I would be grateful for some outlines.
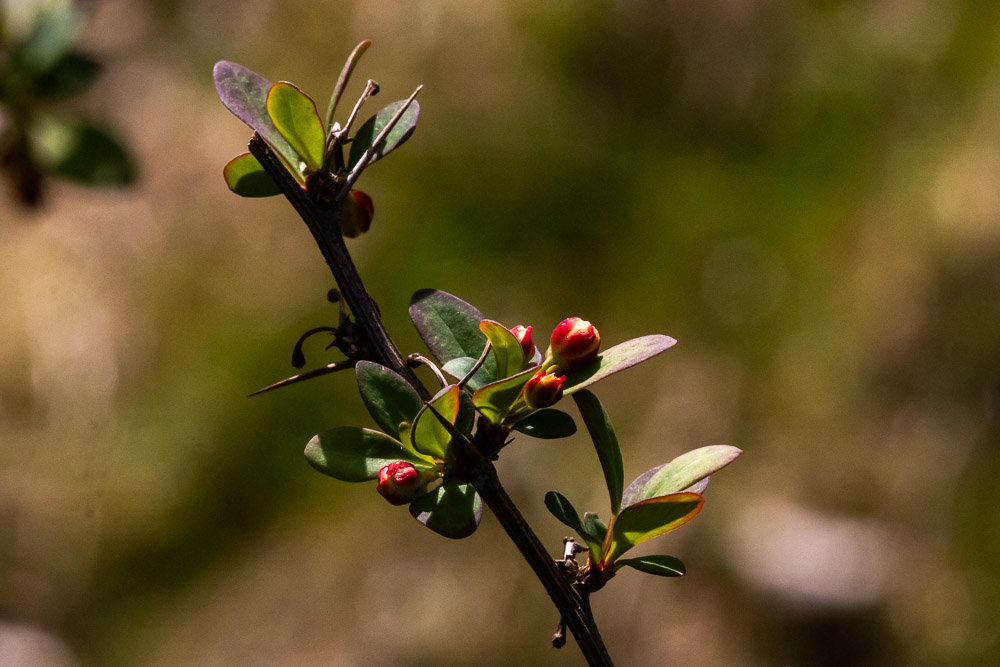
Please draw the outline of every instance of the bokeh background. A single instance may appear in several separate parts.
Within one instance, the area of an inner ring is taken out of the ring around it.
[[[379,499],[371,485],[342,484],[313,472],[301,454],[312,434],[340,424],[370,424],[349,376],[330,376],[248,400],[247,393],[290,374],[290,346],[306,328],[335,322],[336,310],[323,299],[333,282],[304,226],[281,200],[243,200],[227,192],[220,170],[251,135],[215,98],[210,69],[218,59],[236,60],[274,80],[291,79],[324,105],[345,56],[360,39],[374,40],[348,92],[353,97],[368,76],[381,83],[383,105],[423,83],[421,125],[406,147],[367,172],[361,184],[376,200],[374,228],[350,248],[403,351],[422,349],[405,313],[411,292],[427,286],[452,291],[507,325],[533,324],[541,340],[561,318],[577,314],[596,323],[608,344],[648,332],[678,338],[675,349],[597,387],[620,433],[628,479],[695,446],[732,443],[745,454],[712,481],[699,519],[642,550],[679,556],[689,567],[681,580],[624,572],[593,600],[610,653],[623,665],[995,665],[1000,658],[1000,420],[1000,8],[970,0],[813,1],[685,0],[386,0],[374,2],[283,0],[106,0],[92,3],[82,45],[107,65],[101,80],[72,107],[111,124],[133,149],[141,179],[131,190],[91,190],[56,183],[39,213],[0,193],[0,665],[577,665],[577,647],[549,648],[555,609],[491,515],[467,541],[446,541]],[[554,554],[566,532],[541,505],[545,491],[560,490],[581,509],[608,513],[598,461],[584,435],[563,441],[518,440],[498,462],[508,489]],[[333,361],[317,339],[307,350],[311,366]]]

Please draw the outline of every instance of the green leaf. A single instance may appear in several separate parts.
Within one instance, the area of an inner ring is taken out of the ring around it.
[[[274,150],[299,183],[304,183],[305,163],[277,129],[267,111],[267,97],[272,85],[270,81],[248,68],[230,61],[220,61],[214,66],[213,77],[218,95],[225,106],[236,116],[259,134]]]
[[[741,452],[739,448],[723,445],[716,445],[696,449],[679,456],[668,463],[652,468],[633,480],[623,494],[623,505],[628,506],[647,499],[688,490],[737,458]]]
[[[535,438],[544,439],[554,439],[568,437],[576,433],[577,427],[572,417],[568,414],[556,409],[551,408],[534,412],[514,425],[515,430]]]
[[[280,194],[281,190],[254,156],[248,152],[236,156],[225,165],[223,172],[227,185],[232,192],[245,197],[267,197]]]
[[[471,485],[461,483],[454,478],[446,478],[438,488],[418,498],[410,504],[409,509],[412,516],[429,528],[446,537],[458,539],[471,535],[478,527],[482,513],[482,501]]]
[[[321,170],[325,152],[325,134],[322,120],[319,116],[315,102],[294,85],[287,82],[278,82],[273,85],[267,95],[266,102],[267,112],[278,131],[298,155],[306,164],[307,173]]]
[[[34,81],[35,92],[40,98],[49,99],[62,99],[74,96],[86,90],[97,76],[101,68],[100,64],[92,58],[82,53],[70,52],[62,55],[51,68],[40,74]]]
[[[479,328],[489,340],[491,344],[491,353],[495,358],[497,378],[505,378],[515,375],[525,369],[524,353],[518,340],[506,327],[492,320],[482,320],[479,324]]]
[[[676,344],[676,340],[668,336],[660,335],[648,335],[621,343],[606,350],[589,364],[566,375],[567,379],[563,387],[564,395],[570,395],[610,375],[635,365],[662,352]]]
[[[360,393],[369,412],[376,423],[384,432],[398,438],[400,423],[405,422],[413,423],[418,413],[423,406],[423,402],[410,384],[394,371],[377,363],[361,360],[355,367]]]
[[[579,515],[569,500],[557,492],[551,491],[545,494],[544,503],[551,514],[561,522],[576,531],[587,544],[596,560],[601,551],[601,541],[594,535],[589,533]]]
[[[584,533],[583,525],[578,513],[569,500],[559,493],[554,491],[546,492],[544,500],[544,504],[551,514],[561,522],[581,534]]]
[[[325,118],[327,129],[333,126],[335,111],[344,90],[358,62],[363,54],[370,47],[371,42],[367,40],[359,43],[350,55],[342,68],[329,102]]]
[[[495,424],[500,424],[508,414],[519,396],[524,386],[538,369],[530,368],[514,376],[491,383],[476,390],[473,395],[473,401],[475,405],[488,420]]]
[[[309,463],[321,472],[342,481],[351,482],[362,482],[375,479],[380,468],[397,461],[407,461],[420,468],[429,469],[432,463],[403,447],[401,443],[383,433],[374,430],[354,427],[341,427],[315,435],[306,446],[305,455]]]
[[[463,379],[475,365],[478,360],[470,357],[458,357],[445,363],[441,366],[441,370],[451,375],[459,380]],[[492,381],[484,367],[480,367],[466,385],[474,390],[479,388],[487,384]]]
[[[348,162],[348,168],[352,169],[375,139],[406,101],[402,100],[388,105],[367,121],[358,129],[352,141]],[[414,100],[375,151],[369,165],[383,157],[406,141],[413,134],[419,115],[419,103]]]
[[[103,129],[92,125],[61,121],[47,117],[37,119],[31,130],[32,147],[35,157],[48,173],[81,183],[109,185],[129,185],[135,181],[135,167],[130,157],[122,145]]]
[[[451,435],[448,430],[434,414],[424,406],[414,419],[411,440],[416,450],[420,453],[442,460],[452,460],[449,444],[451,440]],[[455,424],[459,413],[460,403],[460,391],[457,385],[451,385],[441,390],[429,403],[436,411],[451,424]]]
[[[614,569],[616,571],[622,567],[628,566],[643,572],[656,575],[668,577],[676,577],[684,575],[686,571],[684,564],[678,559],[674,557],[666,555],[653,555],[626,559],[620,559],[615,562]]]
[[[425,289],[416,292],[411,300],[409,314],[422,339],[437,360],[443,364],[460,357],[479,358],[486,345],[487,339],[478,326],[483,317],[478,309],[450,294],[439,290]],[[496,379],[496,364],[492,356],[487,356],[481,371],[489,381]],[[469,383],[470,388],[477,389],[479,385]]]
[[[42,73],[53,67],[77,39],[83,25],[83,13],[67,3],[64,7],[50,7],[39,12],[31,32],[25,41],[19,55],[21,64],[36,73]],[[4,18],[0,16],[0,24]]]
[[[607,532],[607,527],[596,513],[585,512],[583,516],[583,522],[584,533],[594,539],[597,543],[602,544],[606,538]],[[595,554],[595,558],[599,556],[599,548],[597,553]]]
[[[609,417],[597,397],[589,390],[583,390],[573,396],[595,447],[604,475],[610,498],[613,516],[620,512],[624,482],[623,463],[618,441]]]
[[[622,509],[619,515],[613,518],[603,550],[603,562],[607,565],[614,563],[621,554],[642,542],[680,527],[689,521],[701,510],[704,500],[702,496],[692,493],[677,493],[646,500]]]

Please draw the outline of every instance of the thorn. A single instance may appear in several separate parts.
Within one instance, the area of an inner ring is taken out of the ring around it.
[[[349,359],[332,363],[326,366],[293,376],[280,381],[252,393],[247,396],[249,397],[255,396],[276,389],[320,376],[349,368],[353,368],[356,364],[357,359]]]

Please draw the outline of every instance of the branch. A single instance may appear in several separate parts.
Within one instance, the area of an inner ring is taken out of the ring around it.
[[[407,380],[426,402],[431,396],[413,373],[383,327],[379,314],[366,290],[347,250],[339,229],[339,206],[328,208],[320,206],[295,180],[259,135],[255,134],[248,148],[276,183],[308,227],[332,271],[342,293],[368,343],[371,360],[389,367]],[[574,589],[526,522],[498,479],[495,468],[488,460],[480,459],[474,463],[470,472],[471,483],[497,518],[543,585],[574,636],[589,665],[607,667],[613,665],[586,603]]]
[[[266,143],[255,133],[249,144],[250,151],[280,188],[285,196],[308,227],[333,274],[346,302],[354,316],[368,346],[370,359],[390,368],[408,381],[425,401],[431,396],[411,370],[385,330],[378,311],[367,292],[346,247],[339,229],[340,204],[330,208],[320,207],[295,180]]]

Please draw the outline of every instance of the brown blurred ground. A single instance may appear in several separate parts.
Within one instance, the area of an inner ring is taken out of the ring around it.
[[[110,1],[96,2],[84,43],[105,61],[108,71],[80,107],[113,122],[141,160],[141,185],[113,193],[58,185],[42,213],[30,214],[0,193],[0,665],[576,665],[576,647],[547,648],[556,618],[547,597],[490,516],[468,541],[445,541],[379,499],[370,485],[347,486],[313,473],[300,454],[310,435],[338,424],[369,424],[349,377],[329,377],[249,400],[244,395],[289,373],[288,354],[300,331],[335,320],[324,296],[331,280],[303,225],[282,202],[242,200],[226,191],[220,168],[245,146],[249,133],[215,98],[210,72],[220,58],[238,61],[274,80],[291,79],[324,104],[346,54],[361,38],[374,40],[348,94],[375,77],[388,104],[423,83],[421,124],[409,145],[365,174],[377,211],[373,231],[352,245],[362,272],[405,351],[419,349],[405,312],[410,293],[430,285],[456,293],[507,325],[532,324],[543,334],[565,315],[595,321],[608,344],[655,331],[681,341],[667,354],[597,388],[619,430],[628,478],[691,448],[723,442],[744,448],[743,458],[712,481],[701,517],[645,549],[682,557],[689,575],[674,581],[625,572],[595,599],[595,612],[612,654],[621,665],[993,665],[1000,659],[1000,531],[996,517],[1000,491],[1000,11],[971,1],[881,0],[874,2],[480,2]],[[580,508],[607,513],[598,464],[585,437],[564,441],[522,441],[505,452],[500,473],[540,536],[556,551],[565,530],[543,510],[543,493],[559,489]]]

